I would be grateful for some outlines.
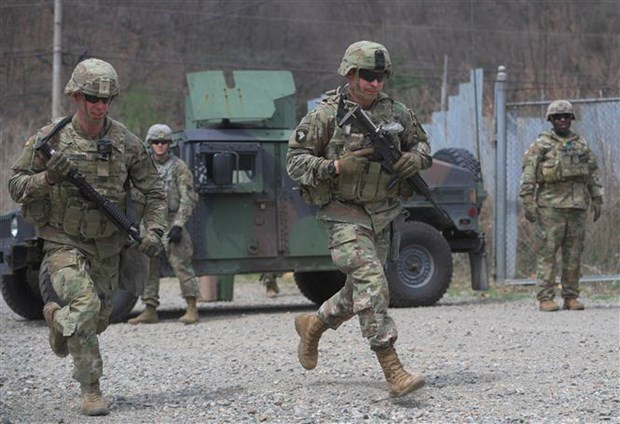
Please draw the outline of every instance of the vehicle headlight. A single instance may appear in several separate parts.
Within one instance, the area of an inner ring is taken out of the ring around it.
[[[18,218],[17,216],[13,216],[10,223],[10,232],[12,237],[15,238],[16,238],[19,232],[19,227]]]

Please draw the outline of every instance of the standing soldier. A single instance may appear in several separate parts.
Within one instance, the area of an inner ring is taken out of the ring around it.
[[[392,99],[382,92],[385,80],[392,75],[392,66],[389,54],[384,46],[371,41],[361,41],[348,46],[337,73],[346,78],[347,84],[327,93],[327,97],[311,112],[303,118],[290,139],[287,157],[287,170],[292,179],[300,184],[305,201],[320,206],[317,217],[326,223],[329,235],[329,246],[334,263],[347,277],[344,287],[331,298],[322,304],[317,313],[299,315],[295,319],[295,327],[299,335],[298,358],[302,366],[309,370],[315,368],[318,360],[318,344],[321,336],[328,328],[337,329],[341,324],[354,316],[358,316],[363,336],[368,339],[371,348],[376,354],[389,386],[390,396],[402,396],[425,385],[424,377],[419,374],[411,374],[404,369],[394,349],[397,333],[396,325],[388,313],[389,293],[384,268],[390,250],[392,222],[403,214],[399,197],[413,194],[405,182],[388,191],[387,186],[394,176],[383,169],[378,161],[374,160],[372,144],[368,137],[347,126],[340,128],[337,122],[346,111],[358,104],[369,114],[374,122],[390,129],[396,149],[402,150],[402,157],[395,163],[394,170],[402,180],[431,165],[430,148],[425,132],[412,111],[403,104]],[[397,252],[399,246],[391,246]]]
[[[569,129],[575,117],[572,104],[564,100],[556,100],[549,105],[546,117],[553,127],[552,131],[542,133],[526,152],[524,157],[520,187],[520,196],[526,219],[534,224],[534,238],[537,261],[537,281],[540,289],[537,295],[540,311],[559,311],[559,307],[554,301],[554,289],[556,277],[556,257],[558,250],[562,248],[561,295],[564,300],[563,308],[570,310],[583,310],[584,306],[578,299],[580,293],[579,286],[581,256],[584,246],[587,212],[589,205],[594,213],[594,221],[599,220],[603,198],[603,189],[599,179],[597,161],[584,138]]]
[[[187,304],[186,312],[179,320],[185,324],[192,324],[198,322],[199,317],[196,304],[199,293],[198,282],[192,264],[193,247],[190,236],[185,226],[196,204],[196,196],[193,189],[193,176],[187,165],[170,151],[170,147],[172,140],[172,130],[165,124],[155,124],[148,130],[146,141],[152,147],[152,157],[163,182],[168,201],[168,229],[164,241],[164,250],[180,284],[181,293]],[[158,317],[156,310],[159,304],[160,257],[155,257],[150,260],[149,280],[144,289],[142,300],[145,305],[145,310],[138,316],[127,321],[131,324],[150,323],[158,323]]]
[[[165,226],[165,194],[160,178],[141,140],[120,123],[107,116],[112,100],[120,91],[117,73],[109,63],[94,58],[82,61],[76,67],[65,89],[77,108],[72,117],[54,122],[44,127],[28,140],[22,153],[12,168],[14,173],[8,183],[11,198],[22,205],[25,218],[37,226],[39,235],[44,241],[44,261],[47,262],[52,285],[64,306],[51,302],[44,306],[44,317],[50,329],[49,340],[52,351],[59,357],[72,356],[74,365],[73,377],[81,385],[81,412],[86,415],[106,415],[110,411],[101,393],[99,381],[102,374],[102,360],[97,336],[107,328],[112,307],[112,296],[118,285],[120,252],[128,238],[94,203],[83,196],[67,177],[79,172],[92,187],[118,207],[121,212],[125,211],[127,193],[131,184],[145,196],[144,220],[146,231],[139,246],[140,250],[150,256],[158,255],[162,248],[161,239]],[[35,147],[42,138],[54,134],[47,142],[55,152],[49,160]]]

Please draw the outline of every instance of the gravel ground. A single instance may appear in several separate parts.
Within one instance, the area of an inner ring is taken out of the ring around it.
[[[0,423],[247,423],[379,423],[386,422],[473,423],[606,422],[620,423],[620,308],[617,300],[585,300],[587,309],[582,312],[539,313],[532,299],[511,301],[469,296],[447,296],[435,307],[390,310],[400,329],[397,350],[406,368],[426,374],[427,386],[400,400],[390,400],[378,363],[361,337],[356,319],[346,322],[337,332],[328,331],[321,340],[319,366],[314,371],[304,371],[296,360],[297,337],[293,325],[294,314],[314,310],[314,306],[302,297],[290,281],[281,283],[282,294],[275,299],[265,298],[261,284],[246,282],[236,284],[233,302],[200,303],[201,323],[189,327],[176,322],[183,310],[175,280],[163,280],[161,322],[156,325],[113,324],[100,338],[105,368],[101,384],[106,399],[110,402],[111,414],[105,417],[89,418],[79,414],[79,387],[71,378],[71,360],[55,358],[47,345],[47,329],[43,321],[27,321],[14,314],[0,299]],[[134,313],[143,308],[139,302]]]

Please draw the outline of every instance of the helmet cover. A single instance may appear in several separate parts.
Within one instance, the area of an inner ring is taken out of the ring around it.
[[[380,71],[386,72],[388,77],[392,74],[392,65],[389,53],[385,47],[378,43],[370,41],[359,41],[350,45],[345,52],[338,70],[339,75],[346,76],[352,69],[364,69],[381,72]]]
[[[108,63],[100,59],[92,58],[78,63],[75,68],[70,79],[65,88],[65,94],[72,95],[79,93],[105,98],[116,96],[120,91],[118,76],[114,68]]]

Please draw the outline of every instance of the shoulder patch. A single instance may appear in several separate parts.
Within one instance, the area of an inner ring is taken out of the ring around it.
[[[300,128],[295,129],[295,139],[298,143],[302,143],[306,141],[308,132],[308,129],[304,127]]]

